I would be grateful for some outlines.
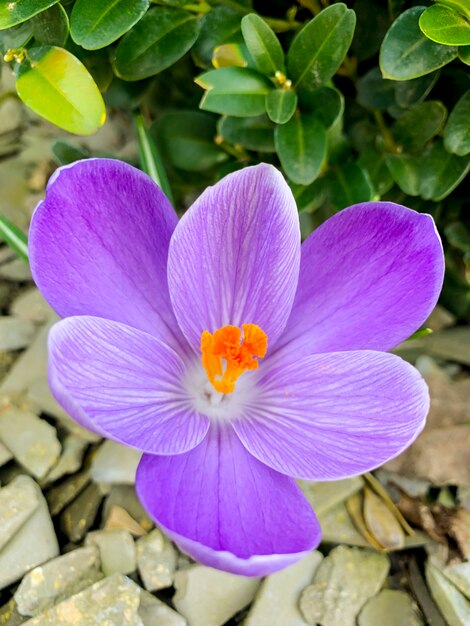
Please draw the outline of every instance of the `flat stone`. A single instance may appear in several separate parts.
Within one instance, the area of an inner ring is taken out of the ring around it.
[[[100,561],[98,549],[94,546],[77,549],[56,558],[39,567],[35,568],[25,575],[14,596],[19,612],[26,616],[33,616],[96,582],[104,576],[99,570]]]
[[[357,621],[358,626],[423,626],[423,622],[416,606],[409,595],[402,591],[385,589],[368,601],[362,610]]]
[[[464,595],[470,599],[470,561],[465,561],[467,562],[458,563],[445,567],[442,572]]]
[[[124,508],[118,505],[114,505],[110,508],[108,517],[106,519],[104,527],[105,530],[126,530],[131,533],[135,537],[142,537],[147,533],[138,522],[132,518]]]
[[[238,612],[251,603],[258,589],[260,582],[260,578],[251,578],[232,574],[197,564],[176,572],[175,583],[176,592],[173,598],[173,603],[177,611],[187,619],[188,626],[221,626]]]
[[[64,509],[61,516],[61,528],[72,542],[76,543],[81,541],[90,527],[91,527],[95,519],[103,497],[103,493],[99,486],[91,482],[78,496],[75,500]]]
[[[106,440],[101,446],[95,456],[92,463],[91,472],[92,477],[95,482],[113,484],[134,484],[137,467],[143,453],[132,448],[122,445],[110,440]]]
[[[53,482],[66,475],[76,473],[81,467],[84,454],[88,443],[80,437],[71,433],[64,439],[62,454],[54,467],[49,471],[42,484],[47,484]]]
[[[14,259],[1,265],[0,266],[0,277],[10,281],[16,282],[31,281],[32,277],[31,272],[29,266],[26,262],[18,258]]]
[[[0,626],[19,626],[24,623],[25,619],[19,612],[16,603],[12,597],[7,603],[0,608]]]
[[[262,582],[254,602],[245,621],[243,626],[305,626],[305,622],[298,607],[300,595],[305,586],[311,582],[315,572],[323,559],[322,553],[314,551],[298,562],[269,576]]]
[[[121,530],[100,530],[89,533],[86,538],[85,545],[89,546],[93,545],[98,548],[100,555],[102,572],[107,576],[114,574],[129,574],[135,571],[137,567],[135,543],[131,535],[127,531]]]
[[[153,591],[172,586],[173,583],[177,559],[177,553],[173,545],[163,534],[159,529],[155,529],[147,535],[141,538],[136,542],[138,570],[145,587],[149,591]]]
[[[126,485],[113,485],[110,490],[109,494],[106,499],[103,509],[103,520],[107,519],[113,506],[117,505],[121,507],[146,531],[150,531],[155,525],[144,509],[137,497],[134,486]]]
[[[40,323],[44,323],[54,315],[53,311],[36,287],[32,287],[20,293],[13,301],[10,308],[10,313],[15,316],[25,320],[29,320],[38,324]]]
[[[141,592],[141,600],[139,610],[139,615],[141,618],[144,626],[186,626],[187,624],[186,620],[180,615],[154,596],[143,590]]]
[[[319,566],[314,577],[313,583],[304,590],[300,599],[300,610],[307,623],[312,625],[333,626],[355,626],[357,615],[368,600],[378,593],[385,581],[389,571],[390,563],[388,557],[376,552],[343,546],[338,546],[332,550]]]
[[[11,538],[23,525],[31,516],[37,508],[39,503],[37,496],[37,491],[35,487],[26,476],[19,476],[6,486],[0,489],[0,550],[4,547]]]
[[[51,515],[54,516],[59,513],[79,495],[83,491],[90,481],[90,475],[88,470],[84,470],[84,471],[74,475],[62,482],[58,485],[51,488],[47,493],[46,497],[50,507]]]
[[[13,457],[12,453],[0,442],[0,467],[10,461]]]
[[[17,461],[29,472],[38,479],[43,478],[50,469],[58,460],[61,450],[61,446],[54,427],[31,412],[12,407],[0,413],[0,439],[12,453]]]
[[[18,350],[24,348],[30,344],[33,339],[37,329],[33,322],[11,316],[0,316],[0,350],[9,351]]]
[[[326,513],[337,505],[362,489],[364,485],[364,479],[358,476],[341,480],[322,483],[300,480],[299,485],[318,516]]]
[[[425,569],[426,581],[429,587],[431,594],[449,626],[468,626],[470,623],[470,602],[443,574],[439,569],[428,560]]]
[[[140,588],[128,578],[120,575],[114,575],[99,582],[25,622],[24,626],[144,626],[138,614],[140,602]]]
[[[59,549],[54,529],[46,502],[39,487],[31,477],[23,476],[24,481],[29,481],[30,485],[35,489],[38,506],[32,515],[23,525],[0,552],[0,590],[21,578],[25,573],[51,559],[59,555]]]
[[[365,547],[370,547],[369,543],[359,532],[352,521],[345,504],[342,502],[318,517],[322,530],[322,541],[329,543],[344,543],[349,545]]]

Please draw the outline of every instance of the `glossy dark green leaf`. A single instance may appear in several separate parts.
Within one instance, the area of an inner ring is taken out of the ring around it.
[[[200,27],[200,20],[193,14],[183,10],[160,7],[149,10],[139,22],[123,38],[116,49],[114,61],[115,69],[118,75],[125,80],[139,80],[157,74],[174,63],[190,49],[197,38]]]
[[[308,97],[304,98],[303,104],[303,108],[306,112],[314,114],[323,124],[326,128],[330,128],[344,112],[344,98],[341,92],[335,88],[326,86],[322,86],[317,88],[308,94]]]
[[[61,4],[56,4],[47,10],[38,14],[32,19],[30,23],[35,41],[36,45],[45,45],[64,46],[69,34],[69,21],[67,13]]]
[[[268,94],[266,98],[266,111],[270,119],[277,124],[283,124],[289,121],[295,112],[297,105],[297,95],[293,90],[285,89],[275,89]]]
[[[426,200],[440,201],[449,195],[460,183],[463,180],[470,169],[470,156],[460,157],[446,151],[441,141],[436,141],[426,156],[421,159],[420,172],[420,196]]]
[[[227,153],[222,150],[215,142],[217,133],[215,117],[198,111],[176,111],[163,114],[158,121],[157,131],[158,137],[161,137],[166,153],[174,166],[183,170],[199,172],[209,169],[216,165],[225,161],[229,158]]]
[[[470,45],[470,22],[462,15],[453,9],[439,4],[435,4],[424,11],[420,17],[419,21],[419,25],[423,33],[430,39],[435,42],[446,45],[455,46],[461,46]]]
[[[327,153],[327,136],[326,129],[318,119],[311,114],[301,114],[298,110],[287,124],[275,126],[275,140],[276,150],[283,168],[289,179],[298,184],[307,185],[313,182],[319,174]]]
[[[373,191],[372,187],[367,175],[361,167],[354,163],[345,163],[347,164],[337,165],[333,168],[331,168],[325,177],[325,183],[329,200],[332,205],[337,211],[357,203],[369,201],[372,199]]]
[[[201,101],[200,109],[238,117],[247,117],[259,115],[265,111],[265,102],[267,94],[272,90],[273,86],[271,82],[261,74],[248,68],[229,67],[216,70],[212,70],[201,75],[196,80],[197,84],[207,90]]]
[[[402,81],[394,81],[396,101],[400,107],[405,108],[413,104],[416,104],[424,100],[435,84],[438,78],[440,72],[438,71],[413,79]]]
[[[375,192],[380,196],[384,195],[392,187],[394,182],[385,162],[385,156],[377,151],[374,146],[371,145],[366,147],[360,156],[357,163],[367,174]]]
[[[4,241],[17,255],[25,261],[28,262],[28,242],[26,234],[22,232],[19,228],[4,216],[0,216],[0,239]]]
[[[32,29],[31,22],[26,22],[6,30],[0,31],[0,53],[3,55],[10,49],[20,48],[26,45],[32,37]]]
[[[226,43],[240,43],[244,41],[241,32],[241,13],[226,6],[216,6],[206,15],[202,18],[202,24],[199,36],[192,50],[192,54],[198,66],[205,68],[211,67],[214,50],[216,47]]]
[[[334,75],[343,61],[350,46],[354,32],[356,19],[354,11],[350,10],[342,3],[337,3],[323,10],[300,31],[293,41],[288,51],[287,60],[288,75],[295,83],[301,99],[321,84],[324,83]]]
[[[71,36],[76,43],[87,49],[100,49],[112,43],[131,29],[142,17],[150,6],[150,0],[76,0],[71,15]]]
[[[464,156],[470,153],[470,89],[462,96],[455,106],[450,115],[444,134],[444,145],[446,150],[459,156]]]
[[[412,196],[419,196],[420,166],[420,158],[404,154],[398,154],[396,155],[388,155],[386,158],[386,164],[392,177],[396,183],[405,194]]]
[[[403,114],[395,123],[392,128],[392,132],[397,142],[405,152],[415,150],[422,147],[431,139],[442,130],[447,116],[447,112],[445,106],[439,101],[427,101],[413,105],[407,110]]]
[[[58,47],[45,46],[37,48],[31,48],[28,52],[28,59],[18,67],[16,87],[18,94],[25,104],[35,112],[56,125],[70,132],[82,135],[94,133],[105,121],[106,113],[102,97],[95,82],[82,63],[68,51]]]
[[[470,65],[470,46],[464,46],[458,48],[458,56],[461,61],[467,65]]]
[[[323,178],[319,177],[310,185],[306,186],[291,184],[292,189],[299,213],[312,213],[322,206],[325,200],[325,196],[326,192]]]
[[[114,76],[113,69],[108,55],[104,55],[98,52],[87,51],[88,53],[84,54],[81,59],[83,63],[92,76],[101,92],[106,92],[112,81]]]
[[[157,146],[153,138],[148,131],[143,118],[141,115],[137,115],[134,120],[136,129],[141,169],[151,177],[159,186],[165,194],[171,204],[174,204],[172,193],[164,164]]]
[[[464,252],[470,252],[470,231],[463,223],[459,222],[454,223],[450,224],[445,228],[445,233],[446,237],[451,244],[456,248]]]
[[[275,152],[274,137],[274,125],[265,114],[260,116],[247,118],[239,118],[227,116],[221,118],[218,124],[218,131],[225,141],[235,145],[239,145],[249,150],[268,153]]]
[[[51,148],[55,162],[60,166],[69,164],[85,158],[89,158],[90,154],[88,150],[64,140],[57,140],[52,144]]]
[[[26,21],[33,17],[35,15],[47,9],[58,2],[60,0],[18,0],[14,1],[8,0],[0,0],[0,30],[6,29]]]
[[[395,80],[407,80],[428,74],[452,61],[457,56],[457,48],[442,45],[431,41],[421,32],[419,25],[419,20],[426,7],[418,6],[407,10],[399,16],[391,26],[386,35],[382,44],[380,54],[380,67],[384,78]]]
[[[395,104],[395,82],[383,78],[379,68],[373,68],[357,81],[357,101],[363,106],[370,109],[386,110],[391,106]]]
[[[284,72],[284,54],[280,42],[275,34],[262,18],[255,14],[249,14],[242,19],[241,23],[242,33],[249,52],[257,68],[260,72],[272,77],[277,71]]]

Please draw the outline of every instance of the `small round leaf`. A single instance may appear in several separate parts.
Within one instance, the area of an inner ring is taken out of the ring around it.
[[[450,115],[444,134],[444,145],[446,150],[459,156],[464,156],[470,153],[470,89],[462,96],[455,106]]]
[[[283,124],[289,121],[295,112],[297,105],[297,96],[294,91],[286,89],[276,89],[269,93],[266,98],[266,110],[269,117],[272,121],[278,124]]]
[[[420,29],[427,37],[433,41],[441,44],[453,46],[470,45],[470,22],[462,15],[453,9],[444,6],[440,4],[436,4],[425,10],[420,17],[419,22]]]
[[[26,21],[35,15],[45,10],[58,2],[60,0],[18,0],[14,1],[8,0],[0,0],[0,30],[6,29]]]

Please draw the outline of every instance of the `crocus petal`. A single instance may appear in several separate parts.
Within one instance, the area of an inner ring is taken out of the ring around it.
[[[316,480],[333,480],[363,473],[371,470],[397,455],[413,441],[423,428],[429,407],[428,388],[415,368],[395,355],[370,351],[352,351],[340,353],[321,354],[303,358],[286,366],[275,357],[264,365],[267,372],[259,383],[260,394],[255,406],[248,409],[246,416],[236,419],[232,424],[247,449],[257,458],[278,471],[301,478]]]
[[[183,217],[176,228],[170,244],[168,267],[168,278],[171,298],[176,316],[184,334],[192,346],[198,351],[203,330],[212,332],[226,325],[257,324],[267,333],[269,344],[273,344],[284,328],[291,309],[297,283],[300,259],[300,231],[296,205],[290,190],[280,173],[272,166],[261,164],[229,175],[203,193]]]
[[[193,448],[202,440],[208,429],[208,419],[190,408],[184,389],[185,368],[181,359],[173,350],[152,336],[122,324],[99,318],[83,316],[67,318],[54,326],[49,334],[49,382],[53,393],[59,403],[82,425],[103,435],[144,451],[165,454],[178,454]]]
[[[207,436],[200,445],[184,455],[166,456],[143,455],[137,472],[136,487],[141,502],[157,523],[186,553],[204,564],[238,574],[253,576],[263,576],[298,560],[319,543],[320,531],[315,515],[293,480],[272,470],[255,459],[247,452],[230,426],[217,424],[212,425]]]
[[[303,245],[298,290],[286,331],[278,345],[288,345],[288,350],[297,356],[315,353],[357,349],[388,350],[407,338],[424,322],[435,305],[442,285],[444,269],[442,246],[432,218],[395,204],[384,202],[373,202],[355,205],[335,215],[313,232]]]
[[[56,171],[49,181],[45,200],[39,203],[33,215],[29,237],[29,248],[32,272],[37,285],[48,301],[61,317],[77,315],[92,315],[115,320],[156,335],[168,343],[175,343],[175,332],[181,337],[169,300],[166,273],[169,241],[177,222],[177,216],[159,187],[146,175],[127,164],[111,159],[89,159],[63,167]]]

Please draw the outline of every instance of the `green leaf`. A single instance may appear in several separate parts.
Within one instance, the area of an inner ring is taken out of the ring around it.
[[[470,156],[460,157],[446,151],[441,141],[436,141],[426,156],[421,159],[420,174],[420,195],[423,199],[428,200],[440,201],[449,195],[458,185],[463,180],[470,169]]]
[[[386,110],[390,107],[395,104],[395,82],[393,81],[384,79],[381,74],[379,68],[375,67],[370,70],[357,81],[357,101],[363,106],[370,109]]]
[[[464,16],[452,9],[444,6],[440,4],[436,4],[426,9],[419,18],[419,25],[421,30],[431,40],[438,43],[451,46],[470,45],[470,23]]]
[[[214,48],[212,60],[213,67],[217,69],[224,67],[230,67],[234,66],[239,67],[247,67],[250,61],[246,46],[232,43],[233,44],[223,44]]]
[[[174,205],[171,189],[163,162],[156,145],[153,139],[146,128],[144,120],[141,115],[137,115],[134,119],[136,128],[139,151],[140,162],[142,170],[150,176],[159,186],[165,194],[171,204]]]
[[[81,135],[92,134],[105,122],[106,114],[103,99],[94,81],[82,63],[68,51],[61,48],[50,46],[44,46],[28,50],[28,58],[18,67],[16,87],[18,94],[24,103],[36,113],[44,118],[69,132]]]
[[[394,21],[387,33],[382,44],[380,54],[380,67],[384,78],[395,80],[407,80],[428,74],[452,61],[456,56],[457,48],[442,45],[431,41],[423,34],[419,27],[419,18],[427,7],[417,6],[407,10]]]
[[[304,96],[310,93],[317,87],[331,78],[337,71],[344,59],[352,41],[356,20],[354,11],[347,8],[345,4],[337,3],[323,10],[300,31],[293,41],[288,51],[287,60],[288,75],[295,82],[301,101]]]
[[[458,56],[461,61],[467,65],[470,65],[470,46],[464,46],[458,48]]]
[[[440,5],[444,5],[451,9],[452,9],[464,16],[470,19],[470,4],[469,0],[437,0]]]
[[[150,0],[76,0],[71,15],[71,35],[73,40],[84,48],[93,50],[103,48],[114,42],[132,28],[142,17],[150,6]]]
[[[357,162],[357,163],[367,174],[375,192],[377,195],[381,196],[388,192],[393,185],[394,182],[385,162],[385,156],[377,151],[374,146],[367,146],[361,154]]]
[[[323,178],[318,178],[310,186],[291,185],[299,213],[312,213],[322,206],[325,200],[325,194],[326,192]]]
[[[289,179],[298,184],[307,185],[313,182],[319,174],[327,152],[327,136],[326,129],[316,117],[310,114],[301,114],[298,110],[287,124],[275,126],[275,140],[276,150],[283,168]]]
[[[405,194],[412,196],[419,196],[420,168],[420,158],[404,154],[398,154],[396,155],[386,155],[386,164],[392,177],[396,183]]]
[[[415,150],[422,147],[431,139],[442,130],[446,119],[447,113],[445,106],[439,101],[428,101],[413,105],[407,110],[403,114],[395,123],[392,128],[392,132],[396,140],[401,146],[405,152]]]
[[[159,7],[149,10],[146,14],[123,38],[116,49],[114,61],[116,73],[125,80],[140,80],[156,74],[170,66],[183,56],[190,49],[197,38],[200,27],[200,20],[192,14],[182,10]]]
[[[340,166],[338,165],[331,169],[325,177],[325,183],[329,200],[335,209],[340,210],[357,203],[369,201],[372,199],[373,190],[369,180],[364,170],[356,164],[352,163],[347,163]]]
[[[455,222],[446,226],[445,231],[446,237],[451,245],[460,250],[464,252],[470,252],[470,232],[463,223],[459,222]]]
[[[285,89],[275,89],[268,94],[266,98],[266,110],[269,117],[272,121],[278,124],[283,124],[289,121],[295,112],[297,105],[297,95],[293,90]]]
[[[0,238],[21,258],[28,263],[29,258],[28,253],[27,236],[14,224],[4,216],[0,216]]]
[[[90,157],[89,151],[81,147],[64,140],[57,140],[52,144],[51,148],[55,162],[60,166],[65,165]]]
[[[274,137],[274,125],[265,114],[257,117],[246,118],[228,117],[223,117],[219,120],[218,127],[218,131],[225,141],[235,145],[239,145],[249,150],[268,153],[275,152]]]
[[[0,31],[0,51],[3,56],[9,49],[21,48],[26,45],[32,37],[32,29],[31,22],[26,22],[7,30]]]
[[[247,117],[259,115],[265,111],[265,104],[266,96],[273,88],[272,83],[261,74],[248,68],[229,67],[216,70],[212,70],[201,75],[196,80],[197,84],[207,90],[200,103],[200,109],[238,117]]]
[[[203,17],[200,34],[192,50],[192,53],[197,65],[204,68],[211,67],[214,50],[216,47],[226,43],[239,43],[243,42],[241,31],[240,21],[242,16],[240,12],[225,6],[217,6]]]
[[[156,128],[157,136],[161,138],[162,146],[165,146],[165,152],[175,167],[188,171],[200,172],[211,168],[216,165],[225,161],[229,158],[227,153],[222,150],[216,145],[215,140],[217,133],[215,116],[196,111],[179,111],[166,113],[159,118]]]
[[[330,128],[342,115],[344,111],[344,98],[341,92],[335,88],[326,86],[322,86],[317,88],[308,94],[308,98],[304,98],[303,105],[304,110],[309,113],[313,113],[322,123],[326,128]]]
[[[462,96],[455,106],[450,115],[444,134],[444,145],[446,150],[459,156],[466,156],[470,151],[470,89]]]
[[[61,4],[56,4],[47,10],[40,13],[33,17],[30,23],[35,41],[36,45],[45,45],[64,46],[68,38],[69,32],[69,21],[67,13]]]
[[[417,104],[425,99],[437,81],[440,71],[438,71],[413,79],[394,82],[395,88],[395,95],[397,104],[402,108],[406,108],[413,104]]]
[[[33,17],[35,15],[47,9],[58,2],[60,0],[18,0],[14,1],[8,0],[0,0],[0,30],[6,29],[26,21]]]
[[[249,52],[258,70],[262,73],[271,77],[275,75],[277,71],[284,72],[284,54],[280,42],[275,34],[262,18],[255,14],[249,14],[242,19],[241,24],[242,33]]]

